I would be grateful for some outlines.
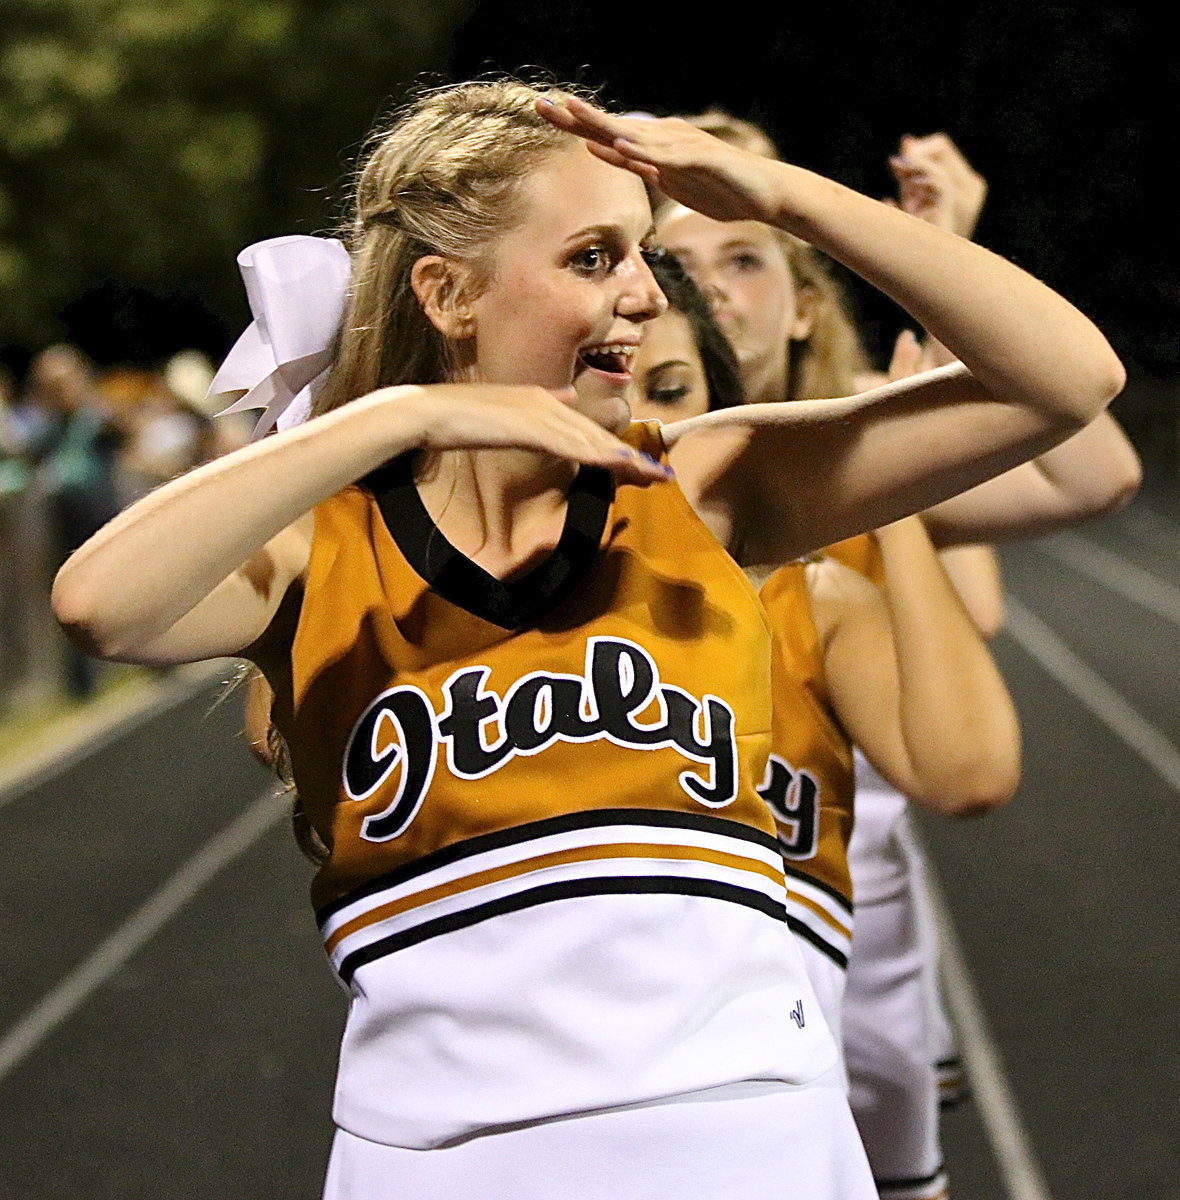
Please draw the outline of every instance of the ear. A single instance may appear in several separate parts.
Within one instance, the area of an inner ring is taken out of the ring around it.
[[[792,341],[806,341],[813,333],[822,302],[822,297],[818,289],[812,284],[804,283],[796,287],[796,311],[795,318],[791,326],[789,336]]]
[[[474,314],[464,299],[466,278],[462,265],[440,255],[425,255],[416,260],[411,270],[410,282],[415,295],[426,316],[438,331],[451,340],[461,340],[473,336],[475,329]]]

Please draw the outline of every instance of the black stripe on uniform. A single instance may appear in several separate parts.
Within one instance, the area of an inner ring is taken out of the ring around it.
[[[354,902],[468,857],[556,834],[578,830],[626,825],[687,829],[746,841],[778,853],[778,843],[774,836],[735,821],[700,813],[653,809],[600,809],[565,814],[482,835],[453,844],[368,880],[341,897],[316,909],[316,919],[321,928],[330,917]]]
[[[807,883],[821,891],[834,900],[852,916],[854,909],[852,901],[829,884],[793,866],[788,862],[784,862],[784,871],[788,879],[794,878]]]
[[[494,917],[555,901],[601,895],[675,894],[705,897],[740,904],[781,921],[787,917],[782,904],[760,892],[715,880],[674,877],[641,876],[625,878],[611,877],[574,880],[540,886],[427,921],[410,929],[378,940],[347,955],[338,969],[341,977],[347,984],[359,968],[388,955],[438,936],[472,926]]]
[[[393,458],[361,481],[373,492],[390,535],[413,570],[439,594],[452,604],[506,630],[526,628],[561,605],[593,570],[615,492],[614,481],[606,469],[582,465],[569,489],[563,530],[555,549],[532,569],[508,581],[496,578],[451,545],[438,529],[422,501],[413,475],[414,452]]]
[[[809,926],[797,918],[788,915],[787,924],[792,931],[810,943],[843,969],[847,969],[848,963],[848,956],[826,941]]]

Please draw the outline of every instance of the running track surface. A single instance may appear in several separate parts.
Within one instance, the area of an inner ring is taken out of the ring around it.
[[[294,850],[272,782],[236,739],[241,705],[206,688],[37,787],[0,801],[0,1121],[0,1196],[5,1200],[315,1200],[328,1151],[331,1080],[345,1002],[318,949],[305,899],[311,869]],[[1180,851],[1180,501],[1158,493],[1099,525],[1003,552],[1014,620],[995,648],[1023,715],[1026,777],[1014,806],[982,822],[920,822],[1031,1150],[1052,1200],[1180,1200],[1180,1020],[1180,910],[1176,867]],[[999,1200],[1010,1195],[976,1106],[949,1114],[945,1136],[956,1200]]]

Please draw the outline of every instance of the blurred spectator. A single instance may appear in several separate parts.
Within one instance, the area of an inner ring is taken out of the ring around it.
[[[221,453],[213,420],[191,397],[175,385],[191,389],[194,385],[193,378],[172,369],[170,364],[166,371],[121,369],[103,380],[102,390],[115,404],[126,438],[119,456],[120,499],[125,505],[164,482]]]
[[[54,570],[79,546],[115,515],[120,506],[116,478],[116,456],[126,437],[110,417],[95,387],[92,365],[76,347],[60,343],[45,350],[32,361],[25,397],[10,413],[16,446],[33,472],[33,485],[46,503],[51,566]],[[94,691],[96,663],[71,646],[67,653],[67,688],[75,698],[86,698]]]
[[[29,479],[29,469],[20,451],[19,439],[13,426],[12,415],[17,393],[15,378],[4,368],[0,366],[0,700],[4,699],[20,675],[26,658],[22,604],[22,556],[20,548],[20,502]]]
[[[209,397],[209,389],[215,374],[215,369],[207,356],[197,350],[185,350],[174,355],[165,368],[165,378],[171,390],[191,407],[212,420],[214,442],[212,456],[218,456],[240,448],[249,442],[258,414],[247,412],[217,416],[225,401],[225,396]]]
[[[0,364],[0,498],[20,493],[28,483],[28,468],[21,451],[21,439],[16,426],[14,411],[17,398],[16,380],[7,369]],[[0,533],[0,547],[4,544]]]

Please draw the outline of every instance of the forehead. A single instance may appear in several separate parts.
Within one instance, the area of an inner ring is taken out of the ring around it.
[[[522,225],[528,228],[530,235],[563,239],[587,228],[617,226],[638,239],[647,234],[653,221],[646,192],[640,179],[630,172],[612,166],[593,156],[579,140],[547,156],[523,182],[521,192],[525,207]]]
[[[662,216],[657,228],[657,234],[661,243],[675,253],[708,254],[742,246],[772,247],[777,245],[776,235],[770,227],[755,221],[719,222],[678,204]]]

